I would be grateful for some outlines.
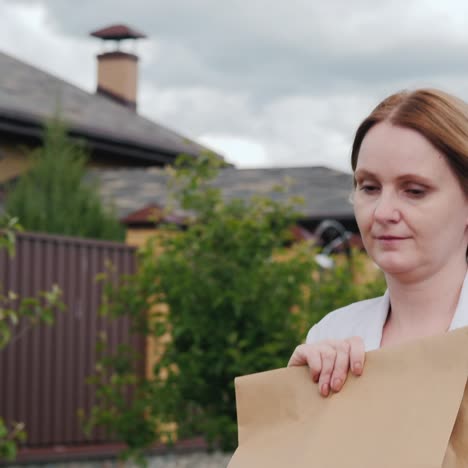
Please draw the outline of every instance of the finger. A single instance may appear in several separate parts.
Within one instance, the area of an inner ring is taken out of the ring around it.
[[[306,345],[300,345],[296,347],[296,348],[291,356],[291,357],[288,363],[288,367],[295,366],[303,366],[307,364],[307,359],[304,347],[305,348]]]
[[[322,369],[322,361],[320,353],[317,347],[312,347],[307,354],[307,361],[310,371],[313,382],[318,383],[319,379]]]
[[[350,364],[352,373],[357,376],[361,375],[363,371],[365,360],[365,348],[363,340],[361,337],[353,337],[347,340],[350,345]]]
[[[311,376],[314,382],[318,382],[319,376],[321,371],[322,365],[320,354],[316,345],[306,344],[297,347],[295,350],[288,363],[288,367],[297,366],[302,366],[307,365],[310,369]]]
[[[330,389],[330,381],[333,371],[335,363],[336,355],[336,349],[330,345],[321,345],[320,351],[322,366],[318,384],[320,393],[324,396],[328,396]]]
[[[340,391],[344,384],[346,380],[348,373],[350,362],[350,344],[346,341],[341,341],[336,344],[336,348],[337,352],[335,361],[334,368],[331,378],[331,389],[336,392]]]

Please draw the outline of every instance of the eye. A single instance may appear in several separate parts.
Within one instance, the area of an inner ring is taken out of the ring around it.
[[[379,186],[367,183],[366,184],[362,184],[359,188],[359,190],[364,192],[365,193],[369,194],[373,194],[377,192],[379,190]]]
[[[414,198],[420,198],[426,195],[426,191],[424,188],[420,187],[415,187],[411,188],[407,188],[406,191],[407,194]]]

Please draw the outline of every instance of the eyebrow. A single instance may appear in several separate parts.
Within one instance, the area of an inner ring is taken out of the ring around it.
[[[431,181],[425,177],[419,174],[411,173],[407,173],[401,175],[397,177],[397,180],[401,180],[414,179],[421,183],[430,185]],[[357,177],[364,178],[369,178],[378,179],[378,176],[374,173],[370,171],[363,169],[358,169],[354,174],[354,181]]]

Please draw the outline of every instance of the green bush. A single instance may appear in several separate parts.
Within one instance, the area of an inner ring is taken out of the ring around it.
[[[21,176],[15,186],[9,190],[6,203],[6,211],[21,220],[22,225],[26,230],[50,233],[120,241],[124,240],[124,229],[113,213],[103,207],[96,187],[83,182],[88,156],[83,147],[69,140],[66,128],[59,120],[52,120],[45,128],[44,146],[32,152],[31,157],[33,163],[31,169]]]
[[[180,159],[174,174],[173,190],[181,207],[193,214],[194,220],[185,231],[159,239],[159,254],[155,254],[155,241],[141,250],[138,273],[128,278],[117,287],[107,282],[105,312],[113,316],[129,315],[136,329],[156,337],[171,336],[154,371],[152,390],[146,392],[145,411],[159,421],[177,422],[179,438],[202,435],[212,446],[231,451],[237,444],[237,436],[234,377],[285,366],[294,348],[303,341],[308,328],[332,309],[363,298],[371,292],[368,287],[354,285],[349,265],[340,266],[330,271],[321,271],[314,260],[314,252],[307,243],[284,249],[289,239],[290,228],[296,217],[293,202],[279,203],[266,198],[224,201],[220,193],[208,183],[216,173],[217,162],[208,156],[196,161]],[[99,424],[98,416],[107,416],[123,409],[107,400],[105,412],[94,412],[94,423]],[[103,421],[116,432],[117,416]],[[103,387],[108,394],[112,394],[112,384],[108,378]],[[107,365],[115,366],[117,361],[107,360]],[[148,381],[141,380],[136,385],[148,385]]]

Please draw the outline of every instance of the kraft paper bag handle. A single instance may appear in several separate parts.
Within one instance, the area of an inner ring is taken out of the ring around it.
[[[384,348],[367,353],[364,374],[360,377],[349,376],[342,391],[327,398],[321,397],[306,367],[286,368],[240,377],[235,380],[238,417],[239,445],[227,468],[441,468],[462,400],[468,375],[468,326],[439,336],[427,338],[391,348]]]

